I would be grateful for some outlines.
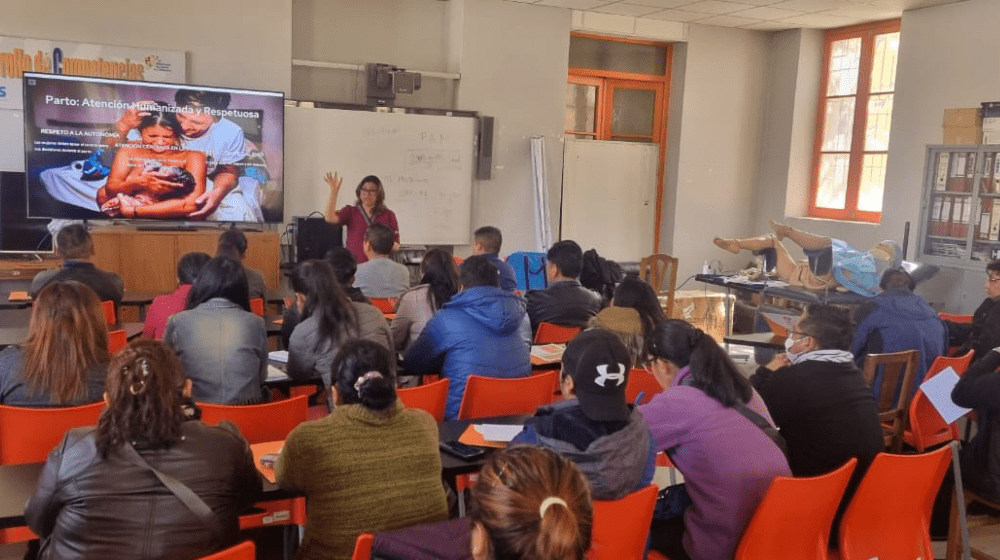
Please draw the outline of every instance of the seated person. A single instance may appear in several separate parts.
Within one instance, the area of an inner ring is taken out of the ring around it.
[[[211,258],[208,254],[201,252],[189,252],[180,258],[177,265],[178,288],[172,294],[160,295],[155,297],[147,312],[143,330],[143,337],[147,338],[162,339],[168,318],[173,315],[185,309],[186,299],[193,283],[202,268]]]
[[[934,359],[947,351],[947,331],[937,314],[920,295],[913,294],[914,284],[909,274],[903,269],[889,269],[883,274],[879,284],[882,292],[857,308],[852,319],[856,326],[850,350],[858,367],[863,367],[867,354],[917,350],[920,355],[914,380],[914,389],[921,384]]]
[[[971,323],[956,323],[952,321],[945,321],[951,345],[960,347],[952,354],[958,356],[967,353],[970,349],[976,351],[971,359],[973,363],[985,356],[991,349],[1000,346],[1000,282],[1000,260],[995,260],[986,265],[987,278],[984,287],[986,297],[973,314],[973,319]]]
[[[8,346],[0,352],[0,404],[11,406],[34,407],[63,407],[93,403],[101,400],[109,358],[107,328],[103,310],[95,293],[87,286],[75,281],[49,283],[38,295],[33,304],[27,338],[22,344]]]
[[[340,289],[330,265],[326,261],[310,260],[298,264],[290,278],[295,297],[295,306],[301,320],[295,327],[289,338],[287,374],[295,380],[322,379],[327,388],[331,385],[330,368],[342,345],[350,340],[361,339],[372,341],[391,351],[393,346],[390,328],[382,312],[370,304],[349,301]]]
[[[485,255],[498,270],[500,275],[500,287],[508,291],[516,291],[517,283],[513,267],[498,256],[502,247],[502,233],[498,228],[491,226],[482,226],[474,232],[473,255]]]
[[[872,391],[854,363],[854,356],[848,351],[852,330],[847,311],[830,305],[811,304],[786,340],[787,353],[779,354],[765,366],[761,366],[750,379],[762,398],[786,442],[789,452],[789,465],[794,476],[807,478],[836,470],[851,458],[857,458],[858,462],[843,498],[832,535],[836,538],[839,517],[876,454],[884,450],[883,433]]]
[[[151,111],[138,122],[139,141],[120,146],[115,155],[106,185],[97,190],[96,199],[101,211],[113,218],[168,218],[185,217],[198,208],[196,200],[206,192],[206,155],[201,152],[181,149],[180,144],[182,130],[173,113]]]
[[[898,268],[902,261],[902,251],[898,244],[892,240],[883,241],[867,252],[861,252],[853,249],[843,241],[805,232],[771,220],[775,233],[755,238],[737,239],[714,238],[713,242],[718,246],[735,254],[743,250],[771,253],[775,261],[775,271],[780,278],[794,286],[812,289],[829,289],[840,285],[855,293],[869,297],[877,295],[877,288],[881,273],[888,268]],[[786,237],[801,246],[808,258],[808,262],[797,263],[780,241]]]
[[[465,260],[460,267],[459,279],[462,290],[428,321],[420,336],[405,356],[403,367],[411,374],[422,374],[440,371],[443,376],[450,379],[445,416],[448,420],[457,418],[468,375],[477,375],[498,378],[528,377],[531,373],[530,358],[530,344],[526,343],[520,328],[525,314],[524,299],[499,287],[499,276],[496,268],[483,256],[472,256]]]
[[[220,256],[212,259],[202,268],[188,295],[185,310],[168,318],[163,341],[176,351],[183,364],[187,376],[194,383],[193,394],[196,401],[230,405],[258,403],[263,399],[262,386],[267,374],[267,336],[263,319],[250,312],[246,276],[239,261],[230,257]]]
[[[546,289],[529,291],[526,295],[528,314],[530,318],[532,332],[536,331],[539,323],[544,322],[567,326],[585,327],[589,319],[601,309],[601,299],[600,295],[582,286],[579,281],[583,260],[582,250],[576,242],[569,240],[563,240],[552,245],[546,256],[546,273],[549,284]]]
[[[245,264],[248,246],[248,242],[244,233],[237,229],[228,229],[219,235],[217,254],[224,254],[237,259],[244,264],[244,269],[247,276],[249,299],[263,299],[266,304],[267,290],[265,279],[260,271],[246,267]]]
[[[238,516],[252,504],[263,487],[248,444],[234,424],[226,421],[212,427],[192,418],[194,411],[190,403],[191,383],[183,378],[183,368],[174,353],[160,342],[140,338],[115,355],[107,371],[105,400],[107,405],[96,427],[72,428],[49,456],[35,492],[25,509],[26,524],[46,542],[39,558],[60,560],[94,558],[178,560],[198,559],[240,541]],[[150,465],[181,483],[212,515],[212,525],[192,514],[188,506],[152,474]]]
[[[343,345],[332,366],[333,385],[330,393],[337,406],[329,416],[301,424],[288,435],[275,468],[277,482],[283,488],[304,493],[307,499],[307,519],[302,544],[296,556],[300,560],[326,559],[350,560],[359,533],[383,531],[448,519],[448,513],[444,489],[441,480],[441,461],[438,446],[438,427],[432,416],[423,410],[406,408],[396,396],[394,367],[395,361],[390,350],[370,341],[354,340]]]
[[[962,481],[968,488],[992,501],[1000,501],[1000,427],[1000,374],[997,370],[1000,365],[1000,348],[994,348],[982,355],[961,377],[953,389],[951,397],[955,404],[964,407],[973,408],[978,416],[977,429],[971,441],[961,447],[960,460]]]
[[[394,233],[390,227],[379,223],[372,223],[365,234],[363,246],[368,260],[357,266],[354,285],[361,290],[364,295],[370,298],[396,298],[410,287],[410,280],[409,271],[406,266],[388,259],[394,243]]]
[[[73,280],[83,283],[92,289],[101,301],[114,301],[117,308],[120,304],[125,289],[120,275],[98,269],[90,260],[94,253],[93,240],[85,225],[77,223],[64,226],[56,236],[56,253],[65,260],[61,268],[39,272],[33,280],[29,289],[29,293],[33,299],[48,282]]]
[[[653,548],[666,554],[671,560],[732,558],[742,535],[758,504],[776,476],[790,476],[791,472],[783,452],[765,431],[747,416],[747,410],[773,424],[764,402],[722,348],[709,335],[681,320],[668,320],[657,325],[646,341],[646,353],[650,360],[648,367],[664,390],[639,407],[650,427],[655,449],[667,451],[674,465],[684,475],[686,491],[692,504],[684,513],[682,522],[655,523],[651,532]]]
[[[353,286],[357,264],[352,253],[344,247],[334,247],[327,252],[325,259],[331,266],[340,287],[350,301],[362,303],[371,304],[370,300],[357,288]],[[283,313],[283,319],[281,327],[281,335],[283,343],[286,349],[289,345],[291,333],[300,321],[298,305],[287,305]]]
[[[427,322],[442,307],[459,291],[458,268],[451,254],[441,248],[432,248],[425,253],[420,264],[421,274],[420,285],[410,289],[400,296],[392,323],[393,338],[398,352],[404,353],[415,343]]]
[[[627,404],[625,394],[626,382],[632,361],[626,348],[613,333],[599,329],[591,329],[581,333],[568,343],[562,359],[561,390],[565,400],[539,408],[535,415],[527,420],[523,431],[511,440],[511,445],[524,444],[538,445],[552,450],[572,460],[588,479],[593,498],[599,500],[616,500],[651,483],[655,469],[655,452],[651,448],[649,427],[637,407]]]
[[[633,364],[640,364],[644,358],[644,337],[642,320],[640,314],[635,309],[626,307],[618,307],[613,305],[603,309],[588,321],[588,328],[597,328],[605,330],[616,335],[626,348]]]

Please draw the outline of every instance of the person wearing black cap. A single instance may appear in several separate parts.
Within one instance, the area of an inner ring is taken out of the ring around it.
[[[649,427],[637,408],[627,403],[625,393],[627,379],[632,363],[628,350],[615,334],[601,329],[591,329],[581,333],[569,342],[563,355],[561,377],[561,389],[566,400],[542,407],[525,423],[524,430],[512,440],[511,445],[522,444],[538,445],[555,451],[574,461],[590,482],[594,500],[616,500],[651,483],[655,468],[655,453],[652,448]]]

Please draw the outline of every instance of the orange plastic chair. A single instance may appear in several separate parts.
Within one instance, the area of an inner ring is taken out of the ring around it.
[[[591,546],[587,553],[586,560],[605,560],[642,559],[656,502],[658,489],[655,485],[649,485],[618,500],[608,501],[594,500]]]
[[[909,418],[908,429],[904,431],[904,442],[913,447],[919,452],[923,452],[929,448],[959,438],[957,424],[946,424],[922,390],[918,388],[916,393],[910,403],[908,412]],[[971,361],[974,351],[972,349],[963,356],[953,358],[942,356],[936,358],[922,381],[927,381],[948,367],[952,367],[959,376],[963,375]]]
[[[101,302],[106,322],[109,326],[117,324],[115,309],[115,305],[113,301],[109,300],[106,300]]]
[[[457,419],[466,419],[523,414],[533,414],[539,406],[550,404],[553,399],[552,389],[555,383],[556,369],[542,374],[521,378],[501,379],[472,375],[468,377]]]
[[[653,396],[663,391],[663,388],[650,372],[640,368],[632,368],[629,374],[626,386],[626,401],[629,403],[640,404],[644,404],[650,401]],[[637,401],[641,393],[641,402]]]
[[[0,464],[6,465],[13,464],[45,462],[50,451],[60,443],[67,430],[77,427],[96,425],[106,403],[100,402],[81,406],[58,408],[38,408],[16,407],[0,405]]]
[[[449,379],[445,378],[432,383],[409,388],[397,389],[397,395],[406,407],[421,409],[430,413],[437,422],[444,422],[444,417],[449,383]]]
[[[261,317],[265,317],[265,303],[263,298],[254,298],[249,301],[250,305],[250,309],[252,313]]]
[[[373,535],[370,533],[363,533],[358,536],[351,560],[371,560],[372,547],[373,543]]]
[[[770,558],[794,558],[798,560],[827,560],[829,535],[832,523],[846,487],[856,466],[857,459],[853,458],[829,474],[806,478],[776,477],[758,506],[742,537],[734,560],[752,560]]]
[[[950,464],[952,453],[950,445],[931,452],[913,455],[878,454],[867,471],[843,516],[840,528],[840,560],[867,560],[873,558],[933,558],[929,530],[931,510],[945,472]]]
[[[111,354],[115,354],[121,349],[126,346],[128,342],[125,330],[108,331],[108,349]]]
[[[971,323],[973,319],[973,315],[962,315],[940,312],[938,317],[942,320],[946,320],[951,321],[957,323]]]
[[[201,557],[197,560],[255,560],[256,553],[256,549],[253,541],[246,541],[234,546],[210,555]]]
[[[567,343],[580,332],[581,328],[579,327],[563,326],[551,323],[541,322],[538,326],[533,343],[538,344]]]
[[[297,396],[289,399],[254,405],[240,405],[236,406],[205,403],[197,403],[202,411],[202,422],[213,425],[224,419],[229,420],[236,424],[247,441],[252,444],[285,440],[289,432],[308,418],[308,398],[304,396]]]
[[[398,299],[399,298],[371,298],[371,304],[380,310],[384,314],[389,314],[394,313]]]

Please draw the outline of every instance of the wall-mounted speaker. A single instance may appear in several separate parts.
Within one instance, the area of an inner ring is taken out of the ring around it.
[[[488,116],[479,116],[478,148],[476,174],[476,178],[482,180],[489,180],[492,178],[494,133],[494,117]]]

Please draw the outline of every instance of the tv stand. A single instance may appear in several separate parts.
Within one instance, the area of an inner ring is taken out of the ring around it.
[[[164,231],[169,232],[178,231],[196,231],[199,229],[194,226],[185,224],[169,223],[157,223],[153,224],[140,224],[135,226],[137,231]]]

